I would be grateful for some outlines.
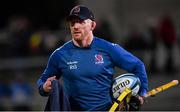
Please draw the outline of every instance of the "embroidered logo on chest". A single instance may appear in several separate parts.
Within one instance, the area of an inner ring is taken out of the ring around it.
[[[102,54],[95,54],[95,64],[103,64],[104,62]]]
[[[77,69],[77,63],[79,62],[75,61],[71,61],[66,63],[68,64],[66,65],[69,65],[69,69],[72,70],[73,69]]]

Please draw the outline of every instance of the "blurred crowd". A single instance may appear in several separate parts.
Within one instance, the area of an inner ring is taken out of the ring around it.
[[[24,72],[19,71],[15,71],[11,78],[5,77],[3,78],[1,74],[0,83],[0,109],[1,111],[10,110],[14,110],[18,111],[25,110],[32,110],[32,107],[31,107],[33,99],[32,100],[34,93],[33,95],[33,90],[31,85],[27,78],[23,73]]]
[[[37,55],[48,55],[55,49],[60,46],[71,38],[67,29],[67,24],[64,23],[64,21],[61,23],[59,29],[53,30],[52,30],[47,26],[42,26],[37,28],[33,28],[33,26],[31,26],[31,22],[27,17],[23,16],[14,16],[10,18],[9,19],[9,20],[6,26],[6,27],[0,29],[0,50],[3,51],[0,55],[0,58],[17,57],[21,57]],[[172,52],[175,44],[179,44],[177,36],[177,31],[175,25],[173,21],[169,15],[164,15],[163,17],[159,19],[156,25],[151,25],[147,26],[147,28],[145,32],[140,32],[137,27],[136,24],[131,24],[129,27],[128,33],[126,35],[125,42],[119,43],[120,44],[128,50],[136,51],[141,50],[151,50],[152,62],[154,66],[151,67],[154,71],[156,68],[156,60],[156,50],[158,47],[158,43],[163,43],[164,46],[167,51],[167,68],[172,68],[168,65],[172,65],[173,58],[172,56],[173,52]],[[105,20],[100,20],[100,22],[98,22],[97,27],[94,33],[98,36],[112,42],[116,42],[116,38],[120,38],[115,36],[114,36],[109,25],[107,20],[103,19]],[[142,54],[139,55],[142,56]]]
[[[37,55],[48,54],[58,46],[63,45],[61,44],[65,41],[63,36],[62,35],[63,32],[61,31],[53,31],[48,28],[48,26],[42,26],[38,28],[34,28],[31,26],[31,22],[27,17],[21,16],[14,16],[9,19],[7,26],[0,31],[0,50],[4,52],[0,54],[0,57],[19,57]]]
[[[136,55],[142,60],[145,61],[144,58],[145,52],[146,54],[148,50],[149,52],[150,57],[150,61],[148,64],[147,69],[154,73],[155,72],[160,72],[160,70],[158,68],[158,60],[162,58],[161,56],[164,55],[165,55],[164,63],[163,67],[161,71],[165,72],[166,73],[173,73],[177,71],[177,67],[175,65],[175,59],[174,54],[177,55],[175,51],[174,53],[175,45],[180,45],[179,41],[178,40],[178,35],[176,27],[174,22],[170,15],[164,15],[161,17],[157,19],[159,20],[153,20],[157,22],[147,24],[147,28],[145,32],[141,33],[143,32],[138,31],[138,29],[135,25],[131,25],[128,33],[126,42],[125,43],[125,48],[133,52],[134,50]],[[163,44],[162,45],[165,50],[165,53],[158,57],[158,50],[159,44]]]

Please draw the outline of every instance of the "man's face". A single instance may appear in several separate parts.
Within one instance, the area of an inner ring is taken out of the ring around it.
[[[69,21],[71,33],[73,39],[77,41],[82,41],[84,38],[89,36],[92,32],[92,30],[95,28],[92,28],[93,21],[89,19],[83,20],[78,18],[74,18]]]

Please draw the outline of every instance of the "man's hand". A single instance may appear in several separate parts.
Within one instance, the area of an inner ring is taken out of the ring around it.
[[[44,91],[46,92],[50,92],[52,87],[51,86],[51,81],[56,80],[56,76],[52,76],[54,77],[49,77],[46,81],[43,86]]]
[[[144,97],[142,96],[138,96],[138,98],[140,102],[141,105],[144,104]]]
[[[129,103],[129,111],[140,111],[141,106],[144,102],[144,97],[142,96],[132,96]]]

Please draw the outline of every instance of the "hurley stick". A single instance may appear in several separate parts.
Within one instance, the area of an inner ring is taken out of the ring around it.
[[[178,80],[174,80],[168,83],[158,87],[148,92],[145,96],[145,98],[152,96],[153,96],[158,93],[163,91],[174,86],[178,84],[180,82]]]

